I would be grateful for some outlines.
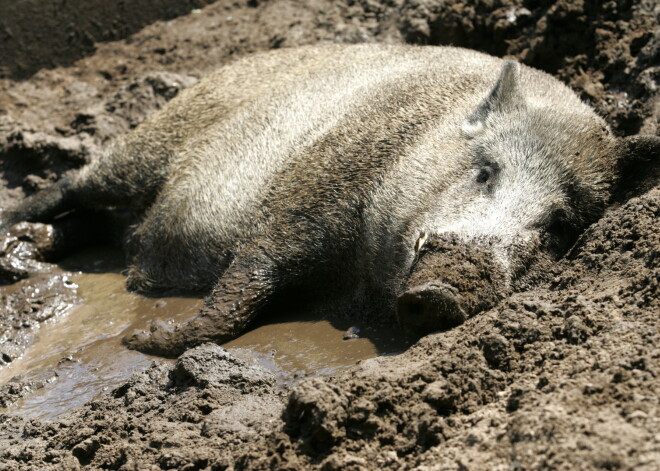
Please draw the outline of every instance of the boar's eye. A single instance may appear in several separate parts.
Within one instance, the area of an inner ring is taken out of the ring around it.
[[[476,175],[476,182],[482,184],[487,183],[492,178],[494,171],[493,167],[489,166],[485,166],[478,169]]]

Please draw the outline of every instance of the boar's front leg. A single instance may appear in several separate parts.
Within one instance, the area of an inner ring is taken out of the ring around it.
[[[277,271],[266,257],[239,256],[239,255],[226,270],[207,299],[199,315],[185,322],[174,324],[170,324],[160,321],[151,324],[147,330],[137,330],[125,337],[124,342],[129,348],[156,355],[173,358],[179,355],[189,348],[207,342],[223,343],[240,335],[259,312],[269,301],[274,293],[282,284]]]

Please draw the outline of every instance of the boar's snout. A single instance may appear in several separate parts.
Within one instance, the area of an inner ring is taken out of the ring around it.
[[[449,329],[462,323],[467,319],[467,315],[462,307],[462,297],[456,288],[444,283],[436,281],[433,281],[410,288],[397,298],[397,317],[401,326],[415,334],[422,335],[433,331]]]
[[[492,241],[468,242],[452,234],[431,235],[417,250],[417,257],[397,299],[397,318],[403,328],[417,335],[424,335],[431,332],[455,327],[476,314],[492,307],[510,291],[506,273],[494,254]]]

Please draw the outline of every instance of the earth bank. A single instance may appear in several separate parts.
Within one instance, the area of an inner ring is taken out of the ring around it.
[[[508,296],[492,309],[449,331],[428,336],[401,355],[365,361],[339,378],[313,378],[281,393],[269,373],[210,344],[187,352],[175,364],[157,363],[106,395],[51,423],[5,416],[0,428],[0,469],[13,469],[453,469],[657,469],[660,464],[660,379],[658,268],[660,195],[656,166],[641,169],[648,177],[644,185],[623,188],[605,217],[590,228],[540,287]],[[471,2],[274,0],[217,2],[196,13],[148,26],[125,40],[80,47],[57,61],[68,66],[41,70],[22,81],[5,78],[0,83],[0,209],[7,206],[91,158],[105,142],[130,129],[201,75],[239,55],[258,50],[328,41],[378,41],[460,45],[514,58],[557,75],[591,103],[621,135],[658,134],[660,58],[659,6],[651,1],[476,0]],[[2,362],[9,363],[24,351],[40,324],[76,295],[61,272],[56,277],[48,264],[37,264],[18,274],[23,281],[3,289],[0,316]],[[0,389],[0,401],[37,386],[20,384]],[[49,281],[60,298],[33,289],[39,276]],[[73,63],[84,52],[94,53]]]

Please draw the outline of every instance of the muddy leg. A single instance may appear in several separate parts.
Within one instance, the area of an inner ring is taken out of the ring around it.
[[[137,330],[125,337],[124,342],[129,348],[156,355],[167,357],[176,357],[189,348],[207,342],[223,343],[240,335],[272,297],[275,292],[282,284],[271,264],[263,259],[241,257],[236,259],[222,276],[211,293],[199,315],[189,321],[177,324],[168,324],[161,321],[151,324],[147,330]]]

